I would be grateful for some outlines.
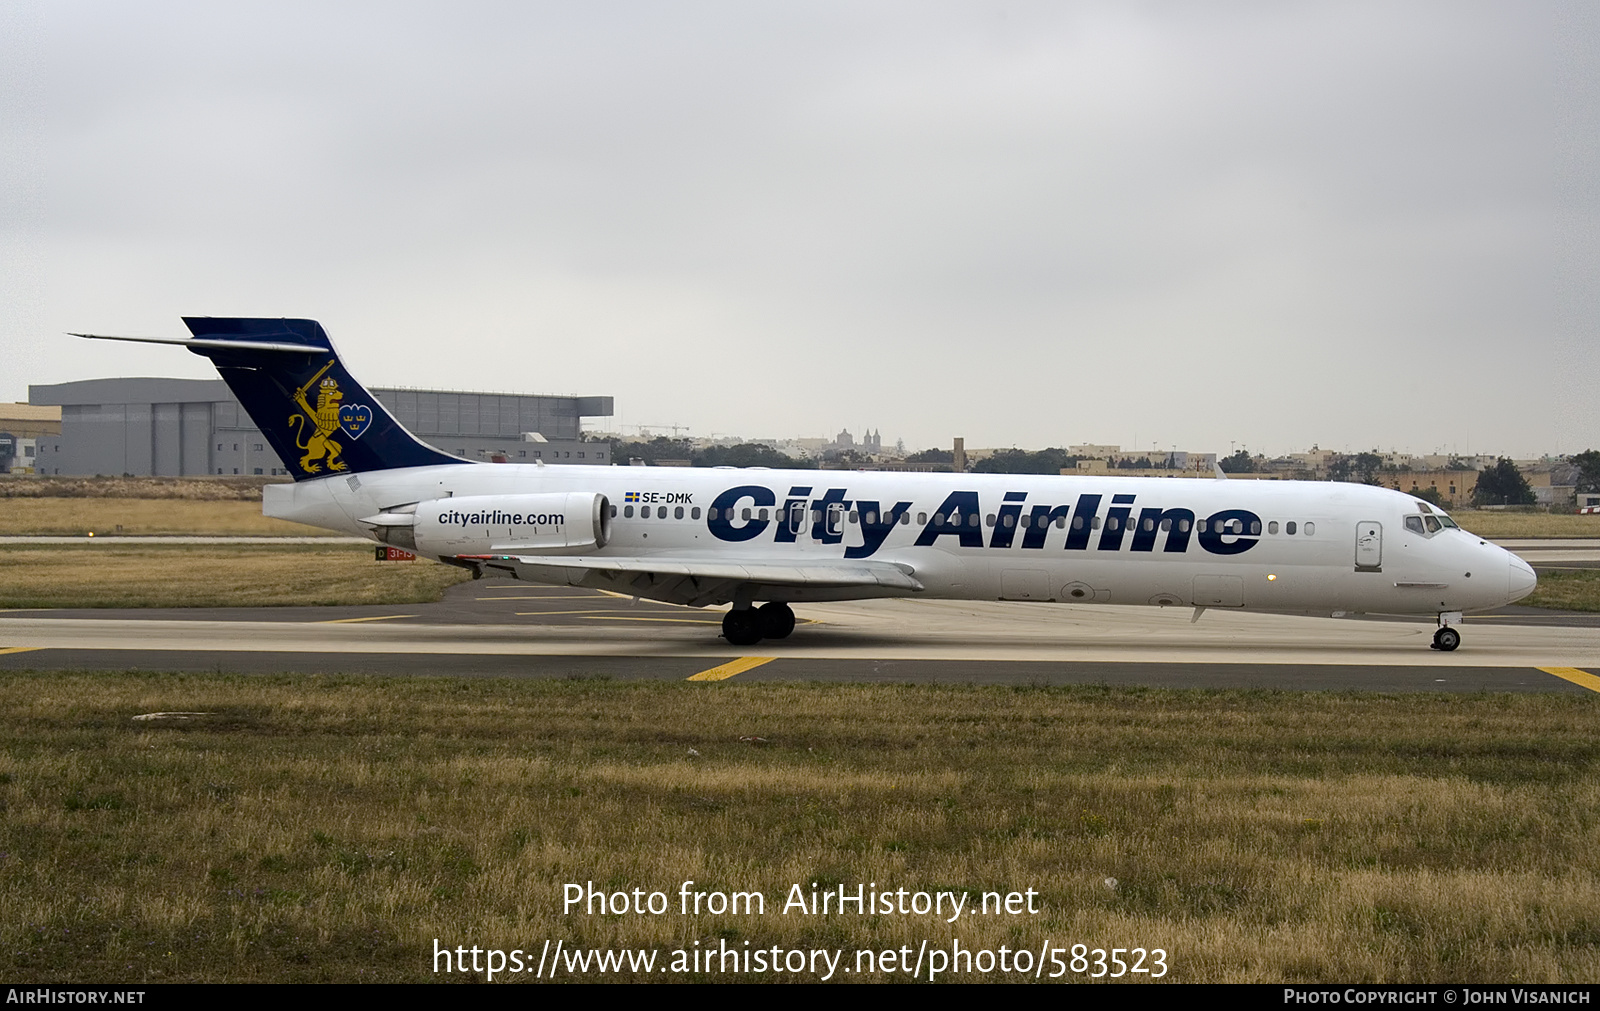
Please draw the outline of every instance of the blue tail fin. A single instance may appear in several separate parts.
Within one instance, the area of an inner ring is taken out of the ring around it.
[[[220,374],[297,481],[337,473],[351,473],[417,466],[467,462],[426,445],[404,428],[345,369],[322,326],[313,320],[189,317],[183,319],[194,337],[189,349],[211,359]]]

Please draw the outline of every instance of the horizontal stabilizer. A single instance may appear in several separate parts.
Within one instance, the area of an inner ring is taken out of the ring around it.
[[[174,345],[189,348],[199,355],[211,350],[241,350],[239,341],[208,339],[189,339],[102,335],[79,333],[70,333],[69,335],[88,339],[122,341]],[[306,344],[274,342],[251,341],[247,350],[310,354],[319,354],[325,352],[327,348]]]

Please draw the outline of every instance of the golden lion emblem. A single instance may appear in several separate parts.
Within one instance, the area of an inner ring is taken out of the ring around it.
[[[306,394],[311,386],[333,365],[331,361],[294,395],[302,413],[289,415],[288,422],[296,428],[296,447],[305,451],[298,464],[307,473],[316,473],[323,468],[316,461],[324,459],[329,471],[341,471],[348,468],[339,458],[343,447],[330,436],[340,428],[339,411],[343,397],[334,378],[322,378],[318,390],[315,408],[308,402]],[[310,422],[311,432],[305,442],[300,442],[298,434]]]

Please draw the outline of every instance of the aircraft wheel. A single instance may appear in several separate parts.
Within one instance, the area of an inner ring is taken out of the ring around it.
[[[785,602],[774,601],[761,606],[758,610],[762,638],[775,639],[784,639],[792,633],[797,621],[792,610]]]
[[[724,616],[722,624],[722,634],[730,644],[743,647],[753,645],[762,639],[762,622],[757,610],[750,608],[729,610]]]
[[[1460,645],[1461,635],[1453,628],[1446,626],[1438,629],[1433,638],[1432,648],[1444,651],[1453,651]]]

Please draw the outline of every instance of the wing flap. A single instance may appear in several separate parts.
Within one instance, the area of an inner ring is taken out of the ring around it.
[[[903,596],[925,589],[909,567],[887,562],[853,561],[798,562],[790,560],[569,556],[492,555],[488,556],[459,556],[461,561],[475,561],[490,569],[500,569],[526,581],[595,587],[655,599],[699,605],[731,599],[737,587],[765,588],[793,592],[796,598],[829,599],[838,596]]]

